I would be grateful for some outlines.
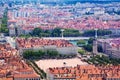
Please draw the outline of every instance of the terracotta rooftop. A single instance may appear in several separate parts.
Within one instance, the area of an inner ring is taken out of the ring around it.
[[[11,45],[7,43],[5,44],[0,44],[0,80],[2,79],[3,80],[13,80],[13,76],[15,78],[19,77],[20,78],[39,78],[39,76],[34,72],[33,67],[32,69],[29,65],[28,66],[24,60],[22,60],[18,54],[18,51],[10,46]]]
[[[49,46],[53,45],[59,47],[69,47],[74,46],[72,44],[65,40],[53,40],[47,39],[37,38],[27,39],[23,38],[19,38],[16,40],[18,44],[18,47],[27,48],[38,47],[45,46]]]
[[[77,80],[103,80],[104,77],[106,79],[111,78],[120,79],[120,65],[118,66],[103,66],[105,67],[100,66],[88,65],[78,65],[75,67],[65,67],[57,68],[59,67],[54,68],[50,68],[49,67],[48,72],[50,72],[50,74],[53,74],[54,78],[57,79],[63,79],[61,78],[67,79],[72,78],[70,79],[75,78]]]

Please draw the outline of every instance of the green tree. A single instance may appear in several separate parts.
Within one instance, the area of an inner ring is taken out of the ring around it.
[[[56,28],[52,31],[51,36],[54,37],[60,37],[61,35],[61,28]]]
[[[85,50],[81,49],[78,49],[78,53],[82,55],[86,54],[85,53]]]
[[[64,34],[64,36],[69,37],[77,37],[81,35],[79,31],[80,30],[69,29],[65,29]]]
[[[47,50],[47,54],[51,57],[58,56],[58,51],[54,50]]]
[[[88,45],[84,45],[83,48],[88,51],[91,52],[92,52],[92,44],[86,44]]]
[[[98,36],[110,35],[112,32],[108,30],[103,30],[99,29],[97,32]],[[95,30],[88,30],[84,32],[83,35],[84,36],[95,36]]]
[[[84,31],[83,36],[94,36],[95,35],[95,31],[93,30],[86,30],[88,31]]]
[[[86,41],[84,40],[79,40],[77,43],[78,46],[81,46],[86,45]]]
[[[91,38],[88,40],[88,44],[93,44],[94,38]]]
[[[41,37],[42,29],[38,28],[36,28],[32,31],[32,35],[35,36]]]
[[[1,19],[2,23],[0,28],[0,32],[5,33],[9,34],[8,33],[9,31],[7,27],[7,19],[8,21],[7,15],[7,11],[8,13],[7,7],[4,12],[3,18]]]

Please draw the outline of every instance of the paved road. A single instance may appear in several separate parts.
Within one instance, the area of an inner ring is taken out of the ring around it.
[[[54,40],[59,39],[72,40],[78,40],[85,39],[89,39],[91,37],[62,37],[64,38],[60,37],[43,37],[43,39],[50,39]]]

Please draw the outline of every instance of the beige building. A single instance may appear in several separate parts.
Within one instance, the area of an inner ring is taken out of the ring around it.
[[[32,69],[25,69],[27,70],[22,70],[18,72],[20,73],[16,73],[14,76],[14,80],[40,80],[40,76],[35,73]]]
[[[9,28],[9,35],[12,36],[16,36],[15,25],[11,24],[8,28]]]
[[[86,65],[78,65],[75,67],[61,67],[49,68],[47,74],[47,79],[50,80],[120,80],[120,77],[119,72],[120,74],[119,66],[102,66]]]
[[[101,45],[104,53],[110,56],[111,57],[120,58],[120,38],[116,38],[118,39],[99,39],[98,41],[98,45]]]

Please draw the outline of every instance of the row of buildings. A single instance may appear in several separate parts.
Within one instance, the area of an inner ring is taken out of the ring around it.
[[[98,41],[98,45],[102,46],[103,52],[111,57],[118,58],[120,58],[120,38],[115,38],[117,39],[114,38],[112,39],[98,39],[97,43]]]
[[[5,44],[0,44],[0,80],[40,80],[40,76],[37,74],[36,73],[31,66],[27,65],[25,61],[21,59],[21,56],[20,58],[18,50],[15,49],[11,47],[9,43],[3,43]]]
[[[52,6],[42,5],[42,4],[35,6],[37,5],[29,5],[27,4],[23,6],[16,5],[15,7],[11,8],[10,9],[8,12],[8,24],[9,32],[10,36],[15,36],[23,34],[29,34],[34,28],[39,27],[37,28],[48,29],[53,29],[57,27],[64,28],[69,28],[76,29],[81,31],[82,30],[86,30],[98,28],[99,29],[110,29],[119,28],[120,23],[119,18],[120,20],[120,15],[115,14],[113,15],[108,14],[106,11],[106,9],[109,10],[108,7],[115,8],[115,9],[119,7],[117,6],[120,6],[120,4],[115,5],[115,3],[111,3],[111,5],[107,5],[107,3],[105,6],[96,4],[90,4],[85,3],[85,4],[67,5],[60,6],[56,5],[57,6]],[[92,11],[95,14],[91,14]],[[90,6],[85,6],[85,5],[89,5]]]
[[[120,65],[114,66],[115,65],[98,66],[91,65],[87,64],[89,65],[77,65],[74,67],[69,66],[59,67],[55,67],[47,69],[47,80],[119,80],[120,78]],[[66,54],[70,54],[72,51],[75,55],[75,52],[73,50],[73,45],[67,41],[63,40],[52,40],[48,39],[34,38],[24,39],[26,38],[18,38],[16,39],[17,45],[17,47],[20,51],[21,49],[24,50],[31,50],[46,49],[44,50],[49,49],[54,49],[58,50],[60,48],[62,49],[58,52],[62,51],[61,54],[65,53]],[[116,45],[120,45],[119,44],[120,39],[111,39],[103,40],[98,39],[97,42],[97,44],[101,45],[103,48],[105,53],[107,54],[112,56],[115,57],[119,57],[119,53],[118,53],[114,52],[115,51],[113,49],[119,50],[119,47]],[[72,48],[68,50],[69,49],[66,49],[68,47],[72,47]],[[112,53],[112,55],[111,54],[111,52],[113,52],[115,53]],[[65,48],[65,52],[63,48]]]
[[[62,39],[56,40],[45,39],[39,38],[31,38],[27,39],[23,38],[17,38],[16,40],[16,44],[17,50],[18,48],[21,54],[26,50],[45,50],[43,51],[48,50],[55,50],[59,52],[60,54],[71,55],[76,55],[77,53],[77,47],[72,44],[68,41]]]
[[[74,46],[70,43],[64,40],[52,40],[46,39],[34,38],[28,39],[22,38],[18,38],[16,39],[17,45],[18,50],[11,48],[10,44],[6,43],[2,44],[0,44],[0,79],[5,80],[40,80],[40,76],[35,73],[33,69],[28,65],[27,65],[25,61],[20,58],[18,49],[19,51],[22,48],[26,49],[30,49],[32,48],[37,49],[44,46],[44,48],[49,49],[54,48],[50,46],[56,46],[57,48],[66,47],[73,47]],[[47,69],[47,80],[120,80],[120,65],[116,66],[112,65],[101,66],[87,65],[77,65],[74,67],[67,66],[65,67],[59,67],[51,68]],[[98,40],[98,44],[101,44],[105,52],[106,51],[110,48],[112,47],[111,51],[113,51],[113,47],[114,48],[117,50],[119,50],[119,46],[118,48],[119,43],[118,43],[120,39],[108,39],[110,40],[106,40],[105,44],[103,43],[105,40]],[[70,52],[74,50],[69,50],[66,50]],[[62,50],[64,51],[63,48]],[[116,54],[115,52],[114,55]],[[101,41],[102,43],[100,43]],[[70,48],[72,49],[74,48]],[[75,53],[74,51],[73,53]],[[117,56],[119,56],[118,54]]]
[[[61,67],[49,68],[47,71],[47,79],[50,80],[120,80],[120,65],[116,66],[112,66],[110,65],[106,66],[102,66],[86,65],[78,65],[75,67],[68,67],[70,66],[66,67]]]

